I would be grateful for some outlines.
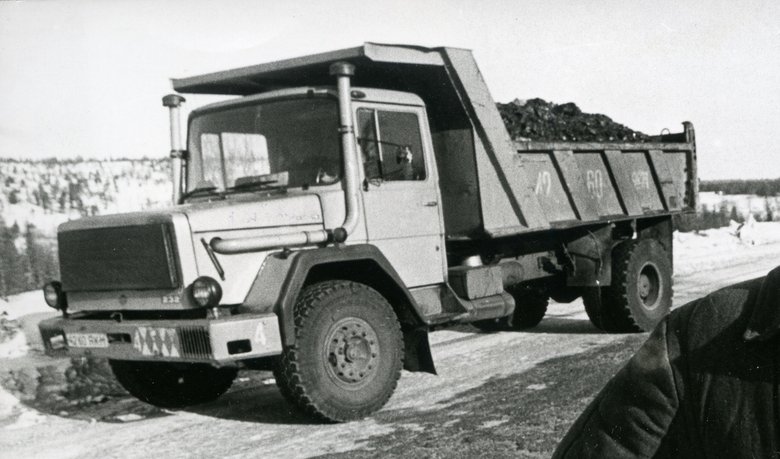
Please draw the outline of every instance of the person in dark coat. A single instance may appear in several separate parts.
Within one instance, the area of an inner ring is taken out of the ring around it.
[[[780,266],[764,277],[727,287],[675,310],[657,326],[643,345],[621,370],[613,377],[574,423],[555,451],[553,458],[584,458],[593,457],[616,458],[652,457],[663,458],[761,458],[780,457],[780,281]]]

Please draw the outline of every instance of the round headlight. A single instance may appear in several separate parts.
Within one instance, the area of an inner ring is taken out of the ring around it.
[[[220,284],[214,279],[210,277],[204,276],[196,279],[191,286],[191,295],[194,302],[201,307],[214,307],[218,305],[222,295],[222,290]]]
[[[67,306],[63,292],[61,283],[57,281],[52,281],[43,286],[43,290],[44,298],[47,304],[51,307],[58,310],[64,310]]]

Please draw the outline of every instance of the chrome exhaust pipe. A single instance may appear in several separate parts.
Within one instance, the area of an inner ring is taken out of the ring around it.
[[[180,118],[180,105],[185,102],[185,98],[176,94],[170,94],[162,97],[162,104],[169,109],[170,139],[171,149],[170,153],[171,163],[171,169],[173,189],[172,198],[174,205],[179,204],[182,193],[182,182],[184,162],[186,158],[186,150],[182,148]]]

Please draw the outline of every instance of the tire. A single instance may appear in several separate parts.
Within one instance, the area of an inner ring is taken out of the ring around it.
[[[545,316],[549,301],[548,297],[538,293],[532,292],[526,292],[522,293],[517,293],[513,295],[516,303],[514,312],[508,325],[515,330],[523,330],[535,327],[540,323]]]
[[[517,331],[532,328],[539,324],[546,314],[548,303],[548,298],[540,293],[523,291],[524,292],[517,291],[512,293],[515,300],[515,306],[514,313],[510,316],[501,317],[492,319],[477,320],[471,324],[483,331],[490,332],[516,330]]]
[[[669,255],[657,241],[651,239],[624,241],[612,251],[612,281],[610,286],[586,288],[583,294],[583,302],[587,313],[592,323],[603,331],[616,333],[650,331],[668,314],[671,307],[672,291],[672,265]]]
[[[362,418],[380,409],[394,392],[403,365],[403,339],[399,322],[390,304],[375,290],[363,284],[349,281],[326,281],[309,286],[303,290],[294,308],[295,344],[284,348],[276,375],[283,396],[308,415],[327,422],[343,422]]]
[[[130,394],[147,403],[164,408],[178,408],[203,403],[214,400],[227,391],[230,387],[237,374],[237,368],[217,368],[207,364],[181,364],[165,362],[146,362],[109,360],[110,365],[117,380]]]

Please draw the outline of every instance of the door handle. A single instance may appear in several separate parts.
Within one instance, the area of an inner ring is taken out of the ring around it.
[[[438,202],[436,201],[430,201],[423,204],[426,207],[436,207],[438,204]]]

